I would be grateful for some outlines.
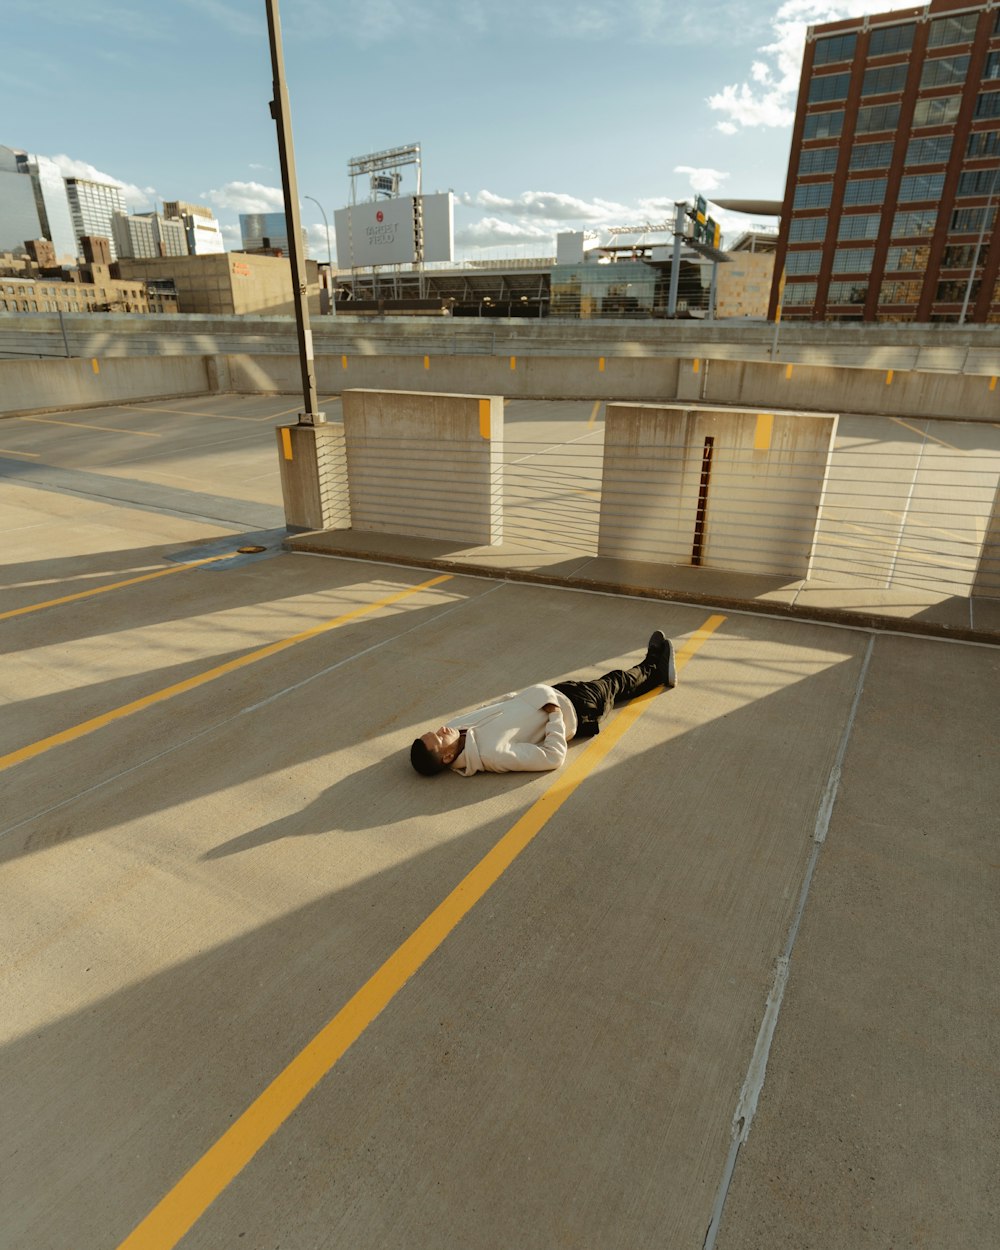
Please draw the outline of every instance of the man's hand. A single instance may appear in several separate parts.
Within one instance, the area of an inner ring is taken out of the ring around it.
[[[560,710],[556,704],[551,702],[543,705],[541,709],[539,709],[551,714],[552,712]]]

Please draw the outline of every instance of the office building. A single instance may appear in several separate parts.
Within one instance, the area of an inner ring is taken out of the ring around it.
[[[97,182],[80,178],[71,177],[64,180],[77,242],[84,236],[103,236],[111,241],[111,258],[116,259],[112,228],[112,222],[115,212],[126,214],[127,208],[121,187],[115,184]]]
[[[31,179],[25,176],[20,164],[20,157],[26,155],[17,150],[0,146],[0,253],[9,252],[19,255],[24,253],[26,240],[42,237],[42,231]]]
[[[769,311],[773,317],[780,301],[782,318],[895,322],[1000,322],[1000,249],[997,222],[1000,199],[1000,12],[994,0],[933,0],[926,6],[810,27],[807,37]]]
[[[122,280],[142,282],[150,290],[174,292],[180,313],[222,316],[243,315],[292,316],[295,311],[290,266],[286,260],[263,255],[230,253],[221,255],[125,260],[119,260],[113,269]],[[309,261],[306,265],[309,307],[312,315],[319,316],[319,288],[316,262]]]
[[[112,236],[118,258],[145,258],[165,256],[184,256],[188,254],[187,235],[183,221],[177,218],[169,218],[156,213],[131,214],[115,213],[112,218]]]
[[[47,157],[35,154],[20,153],[17,158],[21,172],[30,176],[43,237],[53,244],[57,264],[74,264],[78,255],[78,247],[63,176],[54,161]]]
[[[285,214],[281,212],[259,214],[240,214],[240,226],[243,251],[258,252],[274,255],[288,255],[288,231]],[[301,229],[301,246],[305,257],[309,255],[307,232]]]
[[[179,201],[164,201],[164,215],[169,218],[178,218],[183,222],[187,235],[187,244],[189,255],[207,255],[224,253],[226,248],[219,224],[209,207]]]

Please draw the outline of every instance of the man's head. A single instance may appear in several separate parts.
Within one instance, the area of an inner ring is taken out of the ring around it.
[[[461,752],[463,745],[463,735],[458,729],[443,726],[436,730],[428,731],[413,741],[410,755],[411,763],[415,770],[425,776],[433,776],[450,766]]]

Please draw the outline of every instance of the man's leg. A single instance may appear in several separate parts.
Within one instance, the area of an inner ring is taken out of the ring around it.
[[[577,737],[589,737],[599,733],[599,721],[611,711],[616,703],[628,701],[662,684],[672,686],[676,681],[671,643],[657,630],[650,639],[646,656],[640,664],[628,670],[616,669],[590,681],[570,681],[556,684],[555,688],[565,693],[576,709],[579,724]]]

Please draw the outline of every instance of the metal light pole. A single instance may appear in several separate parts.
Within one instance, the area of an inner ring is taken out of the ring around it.
[[[676,202],[675,207],[674,238],[668,300],[668,317],[673,319],[676,315],[679,283],[681,243],[683,233],[684,217],[686,202]]]
[[[334,288],[335,284],[329,233],[328,219],[321,203],[313,197],[309,196],[303,196],[303,198],[312,202],[319,208],[323,217],[327,244],[330,288],[329,291],[329,304],[328,315],[334,315]]]
[[[998,168],[992,171],[993,176],[990,182],[990,194],[987,205],[983,212],[983,220],[973,255],[971,269],[965,292],[959,319],[959,324],[965,324],[973,284],[985,235],[997,189],[998,178],[1000,178],[1000,165]]]
[[[299,415],[299,424],[323,424],[326,415],[318,410],[312,337],[309,319],[306,269],[301,244],[301,222],[295,170],[289,99],[285,80],[278,0],[265,0],[266,5],[273,77],[273,98],[270,104],[271,115],[276,123],[290,258],[292,271],[293,297],[298,337],[304,408]]]

